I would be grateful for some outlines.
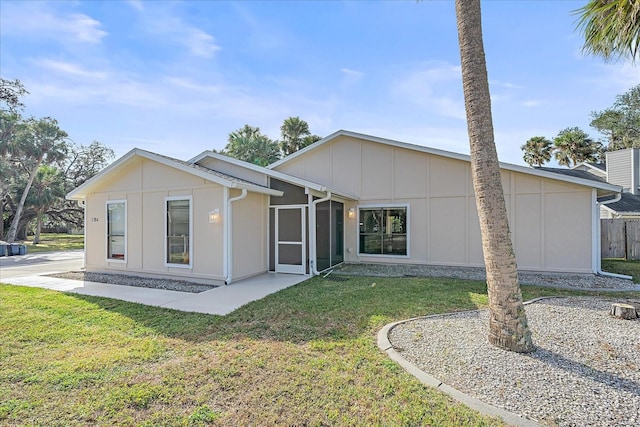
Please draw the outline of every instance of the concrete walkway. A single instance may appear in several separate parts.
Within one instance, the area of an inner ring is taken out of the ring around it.
[[[169,308],[189,312],[195,312],[208,314],[225,315],[250,302],[261,299],[268,295],[302,282],[311,276],[301,275],[268,273],[232,283],[228,286],[222,286],[200,293],[194,293],[165,290],[53,278],[42,274],[68,271],[67,264],[61,261],[67,257],[61,253],[55,255],[41,256],[15,256],[0,263],[0,282],[10,284],[48,289],[58,291],[111,298],[148,305]],[[72,257],[76,263],[81,254],[77,254]]]
[[[236,282],[228,286],[222,286],[200,293],[193,293],[128,286],[62,279],[37,275],[2,279],[2,283],[33,287],[38,287],[58,291],[111,298],[148,305],[169,308],[189,312],[195,312],[208,314],[225,315],[250,302],[261,299],[268,295],[297,284],[309,278],[309,276],[287,274],[268,273]]]

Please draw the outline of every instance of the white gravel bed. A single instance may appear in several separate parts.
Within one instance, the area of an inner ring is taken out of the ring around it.
[[[525,306],[536,349],[532,354],[519,354],[498,349],[488,343],[488,310],[483,310],[431,317],[412,320],[394,327],[389,334],[389,339],[395,349],[406,359],[443,382],[484,402],[550,426],[640,426],[640,320],[620,320],[608,315],[610,304],[620,300],[607,300],[589,297],[570,297],[545,299]]]
[[[179,280],[150,278],[119,274],[96,273],[80,271],[68,271],[70,272],[52,274],[49,276],[64,279],[86,281],[109,284],[150,288],[185,292],[196,293],[200,293],[215,288],[215,286]]]
[[[342,264],[334,269],[333,274],[341,275],[395,277],[442,277],[473,280],[486,280],[485,268],[422,265],[414,264]],[[530,285],[549,286],[558,288],[581,289],[616,290],[622,291],[633,290],[640,290],[640,284],[635,283],[631,280],[617,278],[609,276],[602,276],[591,274],[549,273],[519,272],[519,280],[522,285]]]

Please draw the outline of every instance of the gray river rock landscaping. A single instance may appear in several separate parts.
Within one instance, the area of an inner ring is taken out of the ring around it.
[[[389,339],[396,351],[413,364],[447,384],[482,401],[546,425],[559,426],[640,426],[640,319],[622,320],[608,315],[610,304],[616,301],[591,297],[571,297],[542,299],[525,307],[536,350],[530,354],[519,354],[498,349],[488,343],[488,310],[482,310],[414,319],[395,326],[389,334]]]
[[[80,271],[69,272],[53,274],[49,276],[63,279],[76,280],[127,286],[141,287],[168,290],[195,293],[203,292],[214,288],[215,286],[179,280],[150,278],[118,274],[95,273]]]
[[[474,280],[486,280],[485,268],[467,267],[439,266],[408,264],[343,264],[335,268],[331,274],[346,276],[401,277],[441,277]],[[518,276],[521,284],[573,289],[613,290],[626,291],[640,291],[640,285],[630,280],[613,277],[590,274],[555,273],[519,272]]]

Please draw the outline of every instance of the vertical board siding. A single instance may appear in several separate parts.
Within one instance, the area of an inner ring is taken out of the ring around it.
[[[606,157],[608,178],[607,176],[607,181],[612,184],[621,186],[626,189],[631,189],[632,185],[632,160],[633,150],[631,149],[617,151],[607,152]]]
[[[356,218],[345,218],[345,262],[401,263],[483,267],[481,236],[472,182],[470,165],[468,161],[355,138],[342,136],[327,144],[279,166],[276,170],[316,182],[355,196],[357,200],[345,203],[345,209],[366,205],[400,204],[409,206],[410,218],[409,256],[405,257],[373,257],[358,253],[358,226]],[[592,189],[558,180],[503,169],[501,173],[510,226],[519,267],[530,270],[592,273],[593,240],[592,205]]]
[[[640,260],[640,219],[629,219],[618,218],[614,219],[601,219],[601,254],[602,258],[625,258],[631,260]]]

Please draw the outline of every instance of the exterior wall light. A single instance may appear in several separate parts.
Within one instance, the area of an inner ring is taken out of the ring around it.
[[[349,208],[348,213],[348,218],[351,218],[349,219],[355,218],[355,208]]]
[[[220,211],[219,209],[215,209],[208,213],[209,224],[210,223],[218,223],[220,219]]]

